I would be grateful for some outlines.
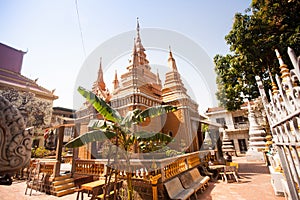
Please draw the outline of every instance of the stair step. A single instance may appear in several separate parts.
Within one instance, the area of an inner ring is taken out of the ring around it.
[[[74,188],[68,188],[70,189],[63,190],[56,192],[54,192],[54,195],[60,197],[65,195],[74,193],[74,191],[76,187],[72,187]]]
[[[63,185],[58,185],[53,187],[53,191],[57,191],[55,192],[64,190],[75,187],[74,182],[69,182],[71,183],[61,184]]]
[[[66,174],[68,175],[62,175],[54,178],[53,181],[57,181],[65,179],[67,179],[71,178],[71,174]]]
[[[69,183],[74,182],[74,179],[72,178],[69,178],[65,179],[52,182],[52,185],[55,186],[61,185]]]

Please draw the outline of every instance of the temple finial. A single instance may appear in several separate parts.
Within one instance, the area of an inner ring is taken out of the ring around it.
[[[137,57],[136,42],[136,38],[134,38],[134,43],[132,57],[132,62],[133,66],[136,66],[137,64]]]
[[[159,84],[160,86],[161,82],[159,74],[159,70],[157,68],[157,81],[156,79],[157,84]]]
[[[281,69],[280,73],[282,74],[281,77],[283,80],[288,76],[290,75],[289,70],[287,66],[283,61],[281,56],[278,50],[276,49],[275,48],[275,52],[279,62],[280,66],[279,68]]]
[[[139,22],[139,17],[137,17],[137,28],[136,29],[138,33],[140,29]]]
[[[271,80],[272,89],[272,93],[273,95],[278,93],[278,89],[276,84],[274,80],[273,79],[269,66],[268,67],[269,76]]]
[[[115,78],[113,82],[114,88],[115,91],[119,86],[119,83],[117,74],[117,70],[115,70]]]
[[[169,57],[172,58],[173,58],[171,47],[171,45],[169,45]]]
[[[169,66],[172,70],[177,71],[177,68],[175,60],[173,57],[171,49],[171,47],[169,44],[169,56],[168,63],[169,61]]]
[[[102,61],[102,57],[100,57],[100,61],[98,75],[98,84],[101,89],[101,90],[105,91],[106,89],[106,87],[103,76]]]

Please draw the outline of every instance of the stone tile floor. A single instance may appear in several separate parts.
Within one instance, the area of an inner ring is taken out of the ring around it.
[[[233,157],[233,161],[238,162],[239,164],[239,174],[241,178],[239,183],[227,183],[220,181],[215,182],[211,182],[207,190],[203,193],[198,195],[198,199],[205,200],[229,200],[227,199],[236,200],[283,200],[286,198],[282,197],[275,196],[270,180],[270,175],[268,169],[266,165],[262,163],[251,162],[247,162],[244,156],[238,157]],[[0,200],[12,200],[16,199],[21,200],[65,200],[69,200],[76,199],[76,194],[67,195],[62,197],[57,197],[49,195],[39,192],[33,191],[31,196],[24,194],[26,186],[24,181],[16,181],[10,186],[0,186]],[[84,195],[84,199],[88,199],[88,197]]]
[[[205,200],[227,200],[229,199],[234,200],[238,199],[239,200],[282,200],[286,198],[281,196],[276,196],[273,189],[271,184],[269,170],[267,166],[263,163],[255,162],[247,162],[245,156],[240,156],[238,157],[233,157],[233,161],[239,163],[239,174],[240,178],[238,184],[237,182],[225,183],[220,180],[217,182],[210,182],[209,188],[203,193],[198,195],[198,199]]]

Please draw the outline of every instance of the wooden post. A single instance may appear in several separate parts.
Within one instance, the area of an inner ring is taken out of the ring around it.
[[[153,200],[158,200],[158,196],[157,185],[158,181],[161,177],[161,174],[159,174],[155,176],[150,176],[150,180],[152,185],[152,188]]]
[[[71,172],[72,176],[75,174],[76,170],[76,162],[75,164],[77,157],[78,159],[78,148],[73,148],[72,153],[72,165]],[[79,128],[78,124],[74,126],[74,138],[76,138],[79,134],[78,135],[79,131],[76,131],[80,129]]]
[[[65,127],[64,126],[60,126],[58,129],[58,138],[57,142],[56,157],[56,163],[54,167],[54,177],[56,177],[60,175],[60,168],[62,152],[63,140],[64,135],[64,131]]]

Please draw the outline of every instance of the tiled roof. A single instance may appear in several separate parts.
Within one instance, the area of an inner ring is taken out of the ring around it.
[[[211,107],[213,108],[208,108],[206,112],[207,113],[215,112],[220,111],[225,111],[225,108],[223,107]]]
[[[23,91],[28,91],[28,90],[36,94],[45,98],[48,98],[53,100],[59,98],[50,91],[38,85],[35,81],[28,78],[20,74],[13,71],[8,70],[0,66],[0,86],[3,87],[10,87]]]
[[[221,111],[225,111],[227,110],[223,107],[211,107],[213,108],[208,108],[206,112],[207,113],[209,113]],[[241,105],[241,109],[246,108],[247,108],[248,104],[248,102],[246,102]],[[250,101],[250,104],[253,105],[254,103],[254,101]]]

